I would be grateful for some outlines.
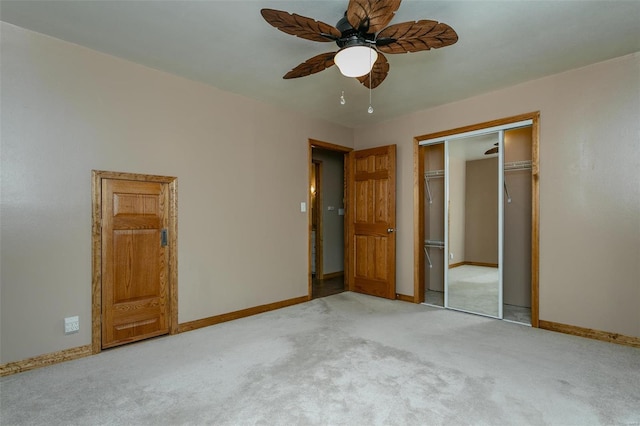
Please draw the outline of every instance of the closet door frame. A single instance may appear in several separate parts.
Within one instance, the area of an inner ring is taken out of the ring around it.
[[[520,122],[530,121],[532,133],[532,150],[531,154],[532,164],[532,193],[531,246],[531,327],[539,327],[539,124],[540,112],[533,112],[477,124],[414,137],[414,293],[413,302],[418,303],[424,302],[425,286],[425,263],[422,254],[424,238],[424,192],[421,185],[422,177],[424,173],[424,150],[419,148],[423,145],[457,137],[462,134],[485,133],[517,126]]]

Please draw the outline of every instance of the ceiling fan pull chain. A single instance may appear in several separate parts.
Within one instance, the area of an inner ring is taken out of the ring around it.
[[[372,83],[371,85],[373,69],[371,62],[371,50],[373,49],[370,49],[369,54],[369,63],[371,71],[369,73],[369,106],[367,111],[370,115],[371,114],[375,111],[374,110],[372,106]]]

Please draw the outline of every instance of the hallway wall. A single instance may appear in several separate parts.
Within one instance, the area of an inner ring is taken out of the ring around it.
[[[312,159],[322,160],[322,192],[322,208],[321,212],[323,216],[323,274],[328,274],[344,271],[344,215],[339,215],[340,209],[344,207],[343,203],[344,193],[344,153],[314,148],[312,154]],[[327,210],[330,206],[334,210]]]

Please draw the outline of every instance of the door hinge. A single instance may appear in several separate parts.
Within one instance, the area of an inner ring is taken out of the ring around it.
[[[168,232],[167,228],[165,228],[161,230],[161,246],[164,247],[168,245]]]

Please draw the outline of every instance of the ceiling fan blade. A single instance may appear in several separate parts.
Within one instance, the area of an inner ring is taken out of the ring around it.
[[[489,155],[498,153],[499,149],[498,147],[493,147],[495,148],[490,148],[489,150],[485,151],[484,155]]]
[[[337,52],[328,52],[313,57],[302,63],[287,73],[283,78],[285,79],[289,79],[307,76],[324,70],[334,65],[334,61],[333,59]]]
[[[393,25],[386,28],[379,33],[376,40],[378,50],[386,53],[395,54],[421,51],[444,47],[456,43],[458,39],[457,33],[451,27],[446,24],[431,20],[421,20],[416,22],[406,22]]]
[[[371,75],[371,81],[368,74],[357,78],[365,87],[373,89],[379,86],[383,82],[387,75],[389,71],[389,64],[386,58],[383,54],[379,52],[378,57],[370,73]]]
[[[323,42],[329,42],[337,40],[341,35],[340,31],[328,24],[303,16],[273,9],[262,9],[261,13],[263,17],[269,24],[286,33],[302,38],[314,41]]]
[[[367,34],[375,33],[381,30],[390,22],[400,5],[401,0],[350,0],[346,13],[349,24],[355,29]]]

